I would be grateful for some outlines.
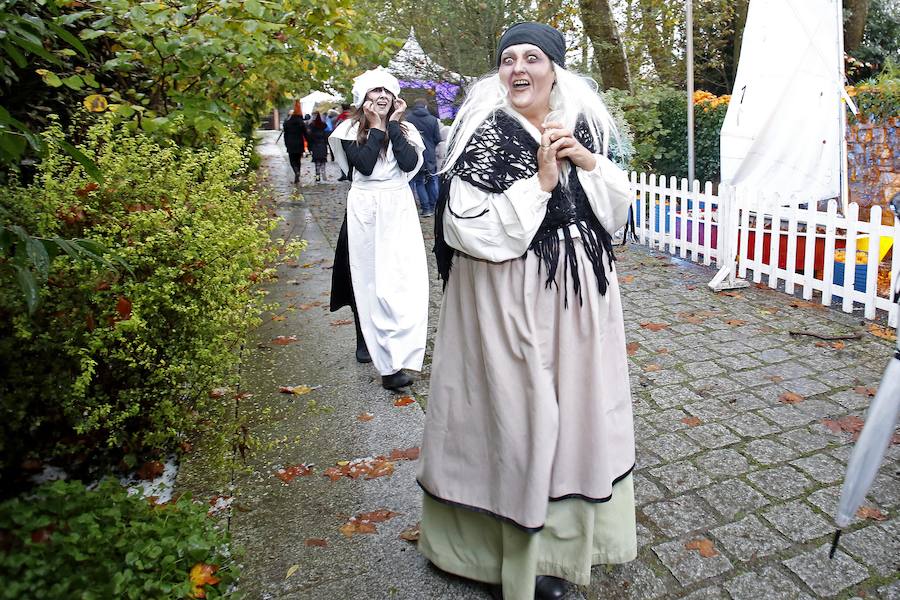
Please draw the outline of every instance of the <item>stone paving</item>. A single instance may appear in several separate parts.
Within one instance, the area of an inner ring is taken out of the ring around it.
[[[894,345],[869,333],[861,317],[813,305],[776,291],[756,287],[715,295],[706,286],[714,271],[635,244],[617,249],[619,275],[622,286],[637,440],[636,492],[640,549],[638,559],[626,565],[596,567],[590,587],[573,591],[571,597],[655,599],[660,598],[715,599],[900,598],[900,445],[892,445],[867,500],[868,518],[859,518],[845,531],[834,561],[827,557],[846,462],[852,447],[852,432],[831,430],[826,424],[848,416],[865,417],[870,388],[876,388]],[[300,514],[304,502],[317,506],[309,517],[278,522],[272,508],[233,516],[234,537],[248,548],[242,589],[252,598],[487,598],[484,588],[436,572],[405,542],[396,542],[399,524],[387,533],[342,539],[333,525],[323,529],[320,523],[371,505],[358,496],[385,502],[402,497],[405,525],[418,519],[412,463],[386,478],[326,492],[327,502],[308,490],[289,498]],[[325,460],[378,453],[395,443],[417,444],[422,419],[408,412],[401,422],[388,410],[378,436],[330,429],[328,423],[353,420],[362,406],[391,400],[372,373],[352,363],[352,327],[328,328],[328,321],[351,314],[319,312],[303,321],[269,322],[264,336],[297,334],[301,339],[322,335],[322,342],[305,345],[303,360],[318,364],[317,382],[340,392],[315,398],[326,414],[305,408],[290,415],[296,422],[270,416],[278,394],[246,407],[255,434],[264,440],[290,436],[293,431],[332,431],[335,438],[316,437],[304,450]],[[302,298],[324,298],[330,279],[328,258],[340,228],[347,185],[342,183],[312,184],[307,171],[299,189],[304,198],[291,198],[286,156],[272,146],[271,134],[261,146],[283,215],[316,237],[320,263],[293,284]],[[250,475],[238,477],[237,501],[262,506],[260,499],[283,493],[280,483],[260,475],[278,462],[261,446],[248,462]],[[426,408],[431,345],[440,301],[440,286],[435,276],[432,287],[429,348],[425,369],[413,386],[416,413]],[[304,538],[329,536],[329,552],[297,551]],[[833,343],[789,331],[834,335],[861,332],[862,338]],[[364,581],[346,574],[397,561]],[[284,527],[307,528],[287,541],[280,539]],[[431,248],[432,220],[422,219],[427,248]],[[272,352],[258,359],[275,369]],[[186,487],[204,487],[186,475]],[[296,574],[284,577],[293,562]]]

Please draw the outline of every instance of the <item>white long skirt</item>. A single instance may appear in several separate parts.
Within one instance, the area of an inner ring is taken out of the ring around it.
[[[362,332],[375,367],[381,375],[393,374],[401,369],[421,370],[426,345],[428,305],[428,272],[423,238],[414,199],[407,181],[354,182],[347,197],[347,228],[351,278]]]

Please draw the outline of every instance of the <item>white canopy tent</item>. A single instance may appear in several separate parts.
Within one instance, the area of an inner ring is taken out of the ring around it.
[[[320,91],[314,91],[300,99],[301,107],[304,115],[309,114],[314,110],[316,104],[323,102],[341,103],[344,99],[340,96]]]
[[[751,0],[742,42],[740,58],[732,97],[720,135],[722,183],[733,186],[738,192],[744,190],[779,195],[781,205],[789,205],[840,197],[846,209],[844,120],[841,98],[846,96],[843,86],[842,9],[840,0]]]
[[[414,29],[410,27],[410,32],[405,43],[389,62],[386,69],[400,80],[423,80],[432,79],[460,84],[465,82],[467,78],[440,65],[428,56],[416,38]]]

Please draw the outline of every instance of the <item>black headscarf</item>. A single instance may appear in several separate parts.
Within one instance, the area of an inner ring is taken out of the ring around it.
[[[566,49],[564,37],[558,30],[548,25],[534,22],[522,22],[512,26],[501,36],[496,53],[498,66],[503,50],[511,46],[521,44],[532,44],[541,49],[550,59],[561,67],[565,67],[565,57]]]

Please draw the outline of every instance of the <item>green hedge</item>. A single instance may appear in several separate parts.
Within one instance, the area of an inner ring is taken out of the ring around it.
[[[192,502],[188,495],[168,504],[153,505],[140,495],[129,495],[115,480],[105,480],[93,492],[80,483],[59,481],[39,487],[29,498],[8,500],[0,505],[0,598],[12,600],[35,598],[53,600],[129,598],[138,599],[170,599],[194,597],[218,598],[225,597],[238,571],[227,550],[229,538],[207,514],[208,506]],[[192,569],[206,566],[211,574],[210,585],[198,586],[199,580],[191,581]]]
[[[69,155],[59,150],[64,131],[54,126],[43,135],[50,149],[32,185],[0,187],[0,206],[9,213],[9,219],[37,237],[93,238],[129,265],[131,272],[116,272],[90,261],[74,261],[64,254],[51,259],[49,285],[41,289],[40,308],[30,317],[13,270],[0,259],[0,455],[0,468],[15,466],[29,450],[43,459],[64,455],[76,462],[109,451],[112,461],[174,446],[204,423],[215,425],[229,398],[210,398],[209,389],[223,384],[237,361],[235,349],[258,319],[262,296],[252,288],[279,253],[268,239],[273,223],[258,207],[258,198],[246,173],[250,152],[237,136],[226,135],[218,146],[208,149],[184,148],[101,120],[84,129],[81,150],[98,164],[104,183],[97,185]]]
[[[633,170],[669,176],[687,177],[687,100],[685,91],[666,87],[654,87],[630,93],[613,90],[605,92],[622,111],[631,128],[634,151],[630,165]],[[700,102],[695,105],[695,178],[701,181],[718,182],[720,178],[719,135],[727,110],[727,102]]]

